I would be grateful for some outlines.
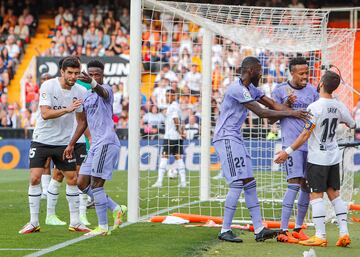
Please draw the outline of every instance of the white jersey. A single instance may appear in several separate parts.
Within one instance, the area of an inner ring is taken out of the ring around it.
[[[165,132],[164,139],[174,140],[178,140],[182,138],[176,128],[175,121],[174,123],[174,118],[178,118],[180,122],[181,118],[181,114],[180,105],[175,101],[168,106],[166,113],[165,124]]]
[[[70,142],[74,126],[75,112],[72,112],[64,115],[58,118],[45,120],[40,115],[35,127],[33,137],[33,141],[49,145],[66,145]],[[86,89],[79,85],[75,84],[70,90],[62,89],[59,79],[58,77],[45,81],[42,85],[40,89],[39,106],[50,106],[53,110],[69,107],[75,99],[80,99],[86,94]],[[83,107],[81,106],[74,111],[78,112],[83,112]]]
[[[306,129],[314,129],[308,141],[308,162],[314,164],[326,166],[334,165],[341,162],[341,156],[336,139],[336,128],[340,122],[346,123],[351,128],[355,127],[355,122],[352,118],[349,112],[343,103],[335,99],[320,98],[320,99],[309,105],[307,109],[313,116],[310,121],[306,125]]]

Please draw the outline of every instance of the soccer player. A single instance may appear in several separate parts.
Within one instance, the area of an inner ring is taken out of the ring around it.
[[[307,154],[307,145],[305,144],[290,155],[284,165],[287,173],[287,178],[288,186],[283,199],[281,219],[281,232],[277,238],[277,242],[292,243],[296,243],[300,240],[305,240],[309,238],[301,229],[309,204],[309,192],[307,192],[305,179]],[[290,60],[289,67],[292,79],[277,86],[272,93],[272,98],[279,103],[290,105],[292,109],[301,109],[305,110],[308,106],[320,97],[315,87],[308,83],[309,67],[305,58],[301,57],[297,57]],[[282,143],[283,149],[286,149],[301,133],[305,124],[302,120],[291,117],[287,117],[280,120]],[[291,234],[288,230],[288,225],[294,202],[300,190],[297,206],[296,226]]]
[[[79,116],[77,128],[69,144],[64,152],[64,157],[68,159],[72,158],[76,142],[88,127],[92,138],[92,142],[86,159],[81,166],[79,174],[78,183],[78,188],[94,199],[99,226],[85,235],[107,235],[111,233],[108,225],[107,208],[112,211],[114,219],[114,229],[118,227],[122,223],[122,219],[128,208],[124,205],[120,205],[115,202],[105,193],[104,188],[105,181],[112,179],[112,172],[119,158],[120,144],[118,137],[114,129],[114,124],[112,119],[113,109],[113,94],[112,89],[109,85],[103,84],[104,72],[104,64],[94,59],[87,64],[88,74],[83,71],[79,78],[83,82],[90,83],[92,90],[89,90],[84,97],[84,110]]]
[[[25,225],[19,232],[21,234],[26,234],[40,231],[39,220],[39,213],[41,193],[40,183],[46,161],[50,156],[58,170],[62,171],[67,181],[66,190],[66,197],[69,205],[70,215],[69,231],[87,232],[91,231],[79,221],[79,196],[77,184],[76,159],[63,160],[63,152],[71,137],[76,112],[82,111],[82,103],[81,99],[84,94],[84,89],[74,84],[80,73],[80,61],[75,57],[67,57],[64,61],[61,70],[61,76],[45,81],[40,88],[40,96],[39,105],[41,114],[35,128],[29,152],[30,166],[30,181],[29,190],[30,222]]]
[[[183,132],[182,127],[180,123],[181,115],[180,105],[176,100],[176,92],[172,89],[168,89],[166,92],[166,100],[168,104],[168,107],[166,111],[165,128],[165,132],[163,144],[163,149],[158,171],[158,177],[156,182],[151,187],[162,187],[163,178],[165,173],[169,155],[173,155],[175,158],[175,163],[179,173],[180,177],[180,182],[179,187],[186,188],[186,175],[185,166],[184,162],[182,158],[183,150]]]
[[[260,79],[262,70],[260,62],[256,57],[246,57],[241,64],[241,75],[240,80],[233,82],[228,88],[224,96],[214,134],[213,143],[216,151],[220,159],[223,175],[230,188],[226,198],[223,225],[218,239],[233,242],[243,242],[231,230],[232,221],[242,189],[244,190],[246,205],[250,212],[254,228],[256,241],[263,241],[267,239],[273,238],[277,235],[276,231],[269,230],[263,226],[259,203],[256,190],[256,182],[253,175],[251,159],[250,155],[245,147],[244,140],[241,132],[241,128],[247,116],[249,109],[261,118],[271,118],[278,119],[290,116],[306,119],[307,112],[299,110],[291,110],[287,106],[279,104],[270,98],[265,96],[257,87]],[[267,107],[275,110],[263,109],[257,102],[259,102]]]
[[[323,196],[325,191],[334,208],[338,223],[340,235],[338,240],[335,246],[345,247],[351,243],[347,226],[347,206],[340,196],[340,187],[339,164],[342,158],[336,140],[336,129],[339,123],[344,123],[351,128],[355,128],[355,123],[345,105],[332,97],[332,93],[337,89],[340,83],[340,76],[334,72],[327,70],[321,79],[318,89],[320,92],[320,99],[308,106],[307,110],[312,114],[312,118],[306,123],[302,132],[289,147],[277,154],[275,161],[277,163],[282,163],[286,161],[291,154],[302,146],[308,140],[307,172],[306,177],[310,191],[310,203],[312,207],[312,219],[317,233],[312,237],[298,243],[307,246],[327,246],[325,224],[326,208]]]
[[[53,175],[47,188],[47,196],[48,194],[47,203],[47,213],[46,217],[45,224],[50,225],[66,225],[66,222],[59,219],[55,212],[56,206],[58,200],[60,187],[64,177],[63,173],[54,166]],[[85,158],[87,154],[86,148],[85,135],[89,138],[90,134],[87,129],[79,139],[75,146],[76,172],[79,173],[80,167]],[[79,190],[79,216],[81,223],[87,226],[90,225],[86,215],[87,204],[88,196]],[[74,118],[73,133],[74,133],[77,126],[77,122]],[[61,68],[65,57],[59,61],[59,67]],[[87,88],[84,86],[85,90]],[[50,164],[47,162],[48,166]]]

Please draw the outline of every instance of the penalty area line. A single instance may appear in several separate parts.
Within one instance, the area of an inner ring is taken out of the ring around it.
[[[63,242],[49,247],[44,249],[39,249],[40,251],[24,256],[25,257],[35,257],[42,256],[44,255],[58,250],[69,246],[79,242],[87,240],[96,236],[87,236],[81,235],[83,236],[69,240]],[[132,224],[136,224],[135,223],[125,222],[119,227],[121,228],[126,227]]]
[[[44,249],[32,248],[0,248],[0,251],[37,251],[42,250]]]

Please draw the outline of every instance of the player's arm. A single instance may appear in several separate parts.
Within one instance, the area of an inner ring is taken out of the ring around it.
[[[64,159],[70,159],[72,158],[72,154],[74,150],[74,147],[76,143],[79,139],[84,133],[88,126],[86,117],[85,112],[77,112],[76,115],[77,123],[77,127],[73,136],[68,145],[64,151],[63,156]]]
[[[341,103],[340,103],[341,105],[341,109],[340,107],[341,113],[341,118],[340,122],[345,124],[345,125],[351,129],[355,129],[356,127],[356,123],[354,119],[352,118],[350,113],[346,107]]]
[[[290,110],[277,111],[264,108],[263,108],[255,101],[250,101],[252,102],[244,103],[245,107],[253,112],[261,118],[280,119],[286,117],[293,117],[301,119],[305,121],[307,120],[309,115],[307,111],[301,110],[294,110],[288,109]]]
[[[174,117],[176,118],[173,118],[174,123],[176,127],[176,129],[181,137],[183,134],[183,129],[180,123],[180,121],[178,117]]]
[[[68,113],[70,113],[81,106],[82,102],[81,100],[75,100],[70,106],[56,110],[53,109],[49,106],[45,105],[41,105],[40,108],[42,118],[45,120],[58,118]]]
[[[86,83],[89,83],[91,86],[93,91],[98,94],[98,95],[106,100],[109,98],[109,94],[107,90],[96,82],[96,80],[91,77],[87,73],[83,71],[80,75],[78,79]]]
[[[286,148],[286,149],[279,152],[276,156],[274,162],[279,164],[285,162],[290,154],[294,151],[298,149],[300,147],[308,140],[312,133],[315,127],[315,125],[314,121],[308,120],[306,123],[303,131],[297,138],[290,147]]]
[[[292,97],[289,101],[290,96],[285,104],[281,104],[277,102],[273,99],[266,96],[264,96],[260,99],[257,101],[270,109],[278,111],[283,111],[290,110],[289,103],[293,101],[293,98],[294,96],[296,100],[296,96],[292,95]]]

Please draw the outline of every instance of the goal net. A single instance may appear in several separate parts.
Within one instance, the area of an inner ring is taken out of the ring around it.
[[[141,92],[148,100],[142,102],[140,117],[141,125],[140,154],[139,193],[137,209],[138,215],[142,220],[154,215],[164,215],[176,212],[217,216],[223,216],[223,207],[228,188],[224,180],[219,174],[221,168],[211,142],[216,121],[219,114],[219,106],[228,85],[239,78],[237,72],[242,60],[247,56],[257,56],[262,64],[263,74],[260,87],[268,97],[276,85],[289,79],[288,62],[294,56],[305,56],[310,66],[309,82],[316,87],[323,68],[334,64],[342,71],[343,83],[337,93],[339,99],[352,109],[352,84],[354,32],[349,30],[327,30],[328,10],[319,10],[247,7],[144,0],[142,6],[142,40],[140,45],[131,47],[141,47],[142,59],[141,75],[142,79]],[[281,202],[287,186],[286,174],[281,167],[273,163],[274,153],[281,148],[279,127],[250,113],[242,130],[246,146],[252,158],[253,166],[263,218],[267,220],[279,220],[281,216]],[[182,158],[186,168],[186,186],[182,185],[178,165],[173,156],[168,159],[165,176],[159,185],[153,186],[158,180],[158,171],[164,149],[179,147],[175,145],[164,145],[164,126],[169,105],[166,100],[166,89],[174,89],[181,110],[180,117],[181,125],[184,129],[183,152]],[[239,221],[250,220],[250,215],[241,196],[235,218]],[[345,200],[350,201],[352,190],[352,171],[345,170],[350,179],[343,180],[342,190],[348,192]]]

